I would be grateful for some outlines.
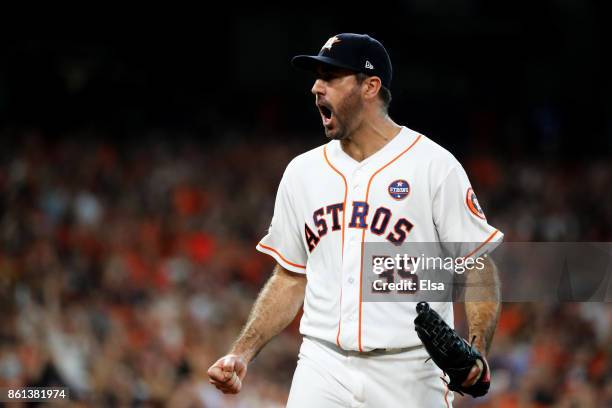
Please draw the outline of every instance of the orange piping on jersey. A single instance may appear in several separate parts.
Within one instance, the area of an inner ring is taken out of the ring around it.
[[[444,396],[444,400],[447,408],[450,408],[449,401],[448,403],[448,398],[449,390],[448,385],[444,380],[442,381],[446,383],[445,384],[446,390]]]
[[[362,230],[361,248],[360,274],[359,295],[359,313],[358,336],[358,343],[359,351],[363,353],[362,346],[362,286],[363,264],[363,260],[364,244],[366,228]],[[393,163],[406,153],[421,139],[422,135],[419,135],[415,141],[397,156],[375,172],[370,178],[367,186],[366,193],[365,202],[368,203],[370,187],[375,176],[379,174],[383,170]]]
[[[348,186],[345,176],[337,169],[332,165],[328,158],[326,150],[327,146],[324,146],[324,157],[327,164],[339,175],[340,175],[344,183],[345,189],[343,204],[343,208],[342,229],[342,255],[343,257],[344,243],[345,229],[346,207],[347,196]]]
[[[485,245],[492,240],[495,235],[500,231],[496,230],[488,237],[488,238],[475,249],[467,255],[466,255],[462,258],[466,258],[469,257],[475,253],[479,250]]]
[[[270,247],[260,243],[258,245],[265,249],[272,251],[278,255],[283,261],[290,265],[298,268],[305,269],[306,267],[302,265],[291,262],[284,257],[281,253],[274,248]]]
[[[337,169],[332,165],[327,156],[327,146],[324,146],[324,157],[327,164],[339,175],[340,175],[344,183],[345,189],[343,204],[342,226],[341,231],[342,236],[341,240],[342,244],[342,258],[343,260],[344,243],[345,229],[346,207],[347,196],[348,190],[348,185],[345,176]],[[341,328],[341,310],[340,315],[338,323],[338,328],[336,340],[337,346],[341,348],[339,340]],[[342,284],[341,286],[340,307],[341,309],[342,301]]]
[[[340,317],[338,323],[338,327],[336,339],[336,343],[339,348],[341,348],[339,339],[341,330],[341,310],[340,313]],[[340,307],[341,309],[342,301],[342,285],[341,285],[340,303]]]

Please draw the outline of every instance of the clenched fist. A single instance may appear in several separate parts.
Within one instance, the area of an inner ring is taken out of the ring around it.
[[[229,354],[216,361],[208,370],[209,382],[225,394],[237,394],[241,389],[243,380],[247,371],[247,364],[243,357],[233,354]]]

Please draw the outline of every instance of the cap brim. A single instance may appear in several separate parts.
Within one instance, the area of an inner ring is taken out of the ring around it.
[[[299,55],[292,58],[291,62],[293,66],[299,69],[311,72],[316,72],[318,67],[322,65],[346,69],[357,72],[354,67],[352,67],[342,64],[335,60],[331,58],[323,56]]]

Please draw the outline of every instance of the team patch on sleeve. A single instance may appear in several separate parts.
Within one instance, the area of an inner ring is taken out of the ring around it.
[[[470,186],[467,191],[466,198],[466,204],[471,213],[481,219],[486,220],[484,213],[478,201],[475,193]]]

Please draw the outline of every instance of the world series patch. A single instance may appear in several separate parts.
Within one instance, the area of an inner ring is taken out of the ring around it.
[[[408,196],[410,192],[410,188],[409,183],[405,180],[396,180],[391,183],[388,188],[389,195],[396,200],[403,200]]]

